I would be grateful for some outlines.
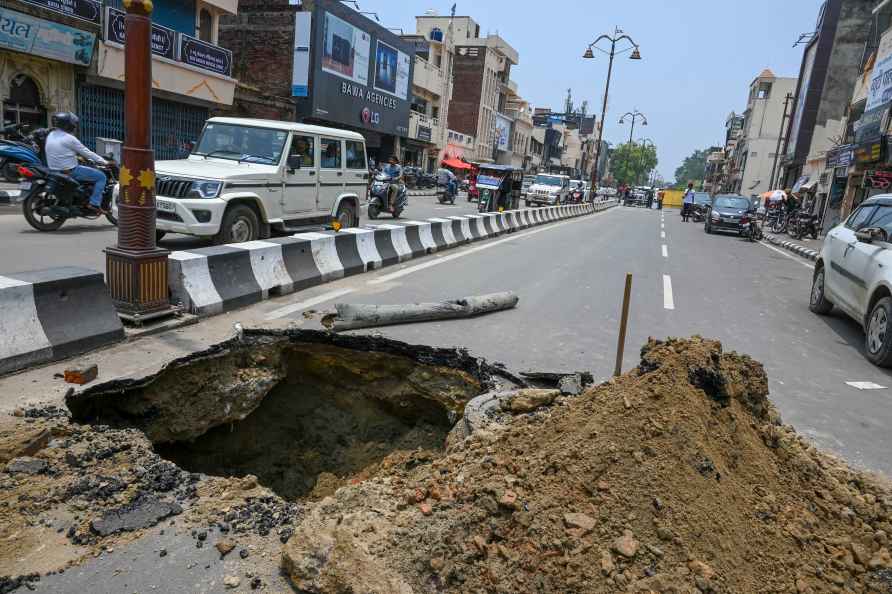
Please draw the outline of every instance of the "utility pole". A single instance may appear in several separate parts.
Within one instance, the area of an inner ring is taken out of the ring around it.
[[[117,245],[106,249],[106,280],[112,299],[121,317],[129,321],[138,322],[167,314],[171,311],[168,294],[168,251],[156,246],[155,168],[151,140],[152,72],[152,57],[150,52],[152,0],[129,0],[123,3],[126,8],[125,27],[125,135],[119,181],[120,185],[118,235]]]
[[[638,46],[628,35],[623,34],[619,28],[615,28],[614,36],[602,35],[589,45],[583,57],[585,59],[594,59],[593,49],[597,49],[601,52],[609,55],[609,65],[602,107],[601,118],[598,135],[595,159],[592,176],[592,187],[597,190],[599,178],[599,168],[602,145],[604,123],[606,115],[614,58],[617,53],[623,53],[633,49],[630,59],[640,60],[641,56]],[[626,41],[632,46],[618,52],[615,48],[620,41]],[[602,41],[610,41],[610,52],[596,46]]]
[[[771,174],[769,181],[769,190],[773,189],[775,185],[775,177],[779,158],[779,154],[784,136],[785,124],[788,117],[788,108],[790,103],[793,99],[793,95],[791,93],[787,93],[785,97],[783,114],[779,132],[777,144]]]

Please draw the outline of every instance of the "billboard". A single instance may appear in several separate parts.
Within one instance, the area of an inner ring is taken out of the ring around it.
[[[892,101],[892,32],[887,31],[882,37],[878,48],[874,67],[871,76],[866,107],[866,111],[870,111]]]
[[[511,119],[500,114],[496,114],[495,122],[496,134],[496,146],[499,151],[508,151],[510,147],[510,140],[512,120]]]
[[[396,136],[408,137],[412,72],[414,64],[412,45],[386,29],[339,2],[331,0],[316,0],[312,5],[308,87],[305,99],[298,99],[298,112],[300,116]],[[294,60],[294,88],[303,91],[304,74],[297,71],[307,67],[298,60]]]

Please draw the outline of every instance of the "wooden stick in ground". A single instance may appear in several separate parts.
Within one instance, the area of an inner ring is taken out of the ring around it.
[[[432,303],[422,303],[399,305],[335,304],[336,313],[324,317],[322,323],[327,328],[340,331],[380,326],[459,318],[466,318],[508,309],[514,308],[520,299],[512,292],[498,293]]]
[[[622,372],[622,365],[626,335],[629,311],[632,283],[632,274],[628,273],[626,277],[625,287],[619,333],[615,368],[614,372],[614,376],[620,376]]]

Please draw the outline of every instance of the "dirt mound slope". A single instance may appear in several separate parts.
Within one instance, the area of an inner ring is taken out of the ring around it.
[[[283,567],[298,590],[312,592],[717,592],[753,593],[784,592],[892,592],[892,492],[885,480],[855,471],[816,449],[783,424],[768,398],[767,380],[762,366],[748,357],[723,353],[720,343],[697,338],[650,343],[643,348],[641,365],[634,371],[573,398],[559,397],[553,404],[478,431],[452,447],[440,458],[400,454],[387,459],[376,477],[344,488],[309,508],[283,551]]]

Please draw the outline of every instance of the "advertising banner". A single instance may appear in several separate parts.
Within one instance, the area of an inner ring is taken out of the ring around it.
[[[847,168],[853,163],[855,145],[844,145],[832,150],[827,153],[826,164],[826,168]]]
[[[429,127],[419,125],[417,128],[416,137],[419,140],[423,142],[432,142],[432,129]]]
[[[861,144],[876,141],[882,138],[888,124],[888,116],[890,104],[888,103],[865,112],[860,119],[853,123],[853,127],[856,144]]]
[[[369,56],[371,41],[369,34],[331,13],[324,11],[322,65],[323,71],[346,79],[361,85],[368,85]]]
[[[869,111],[892,101],[892,31],[888,31],[881,37],[873,70],[871,75],[867,101],[865,109]]]
[[[155,55],[176,61],[177,57],[177,32],[153,23],[151,37],[151,51]],[[109,7],[107,11],[105,31],[105,41],[123,46],[126,40],[125,23],[126,12]]]
[[[495,124],[496,128],[496,141],[497,149],[501,151],[508,151],[510,146],[510,137],[512,120],[499,114],[496,114]]]
[[[334,0],[316,0],[312,14],[310,56],[312,88],[307,90],[310,100],[298,105],[298,115],[385,134],[405,137],[409,135],[410,87],[414,62],[411,58],[411,45],[385,28]],[[304,79],[296,50],[294,75]],[[301,91],[299,82],[295,82],[294,87]]]
[[[227,77],[231,76],[232,70],[232,55],[229,50],[200,40],[185,34],[180,34],[180,43],[179,60],[183,63]]]
[[[310,57],[312,22],[312,12],[295,12],[295,36],[293,62],[292,97],[308,97],[309,90]]]
[[[22,0],[22,1],[66,16],[83,20],[97,25],[101,25],[101,2],[98,0]]]
[[[34,17],[0,7],[0,48],[22,52],[81,66],[91,65],[96,36],[89,32]]]

